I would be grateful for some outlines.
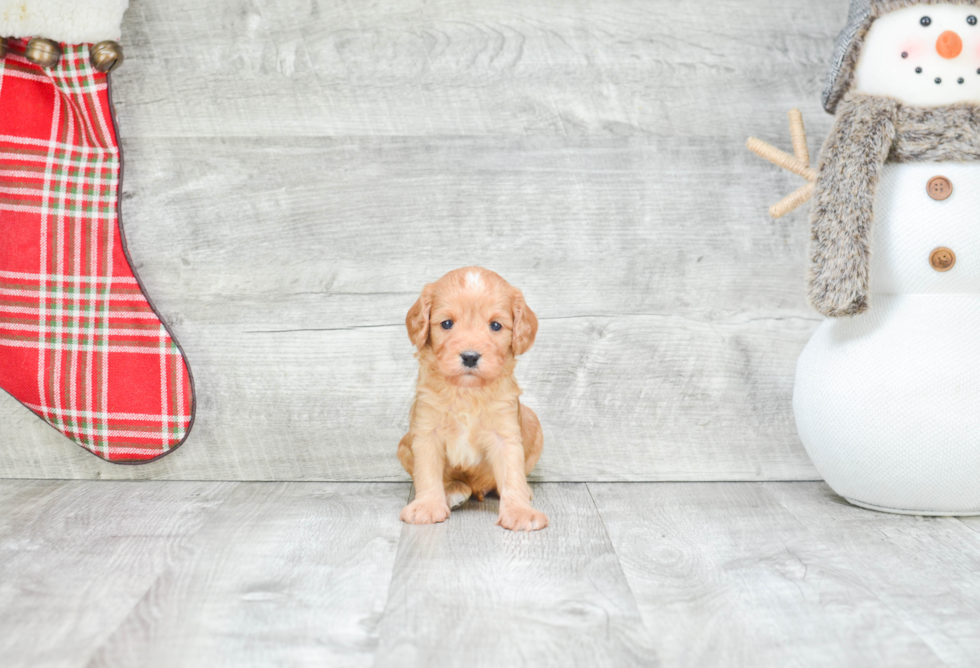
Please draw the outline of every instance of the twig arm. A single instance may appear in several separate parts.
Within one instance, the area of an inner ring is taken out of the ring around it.
[[[811,199],[814,193],[815,187],[815,183],[811,182],[799,189],[770,208],[769,213],[772,218],[778,219],[797,209]]]
[[[799,109],[793,109],[789,111],[790,130],[795,157],[809,167],[810,163],[810,159],[802,113]]]
[[[746,143],[747,148],[761,157],[786,170],[812,181],[816,181],[818,176],[817,172],[799,159],[757,138],[750,137]]]
[[[800,188],[770,208],[770,216],[777,219],[796,209],[813,197],[819,175],[817,171],[810,166],[810,159],[802,113],[797,109],[792,109],[788,114],[794,154],[792,155],[754,137],[750,137],[746,143],[747,148],[764,159],[784,169],[807,179],[810,183]]]

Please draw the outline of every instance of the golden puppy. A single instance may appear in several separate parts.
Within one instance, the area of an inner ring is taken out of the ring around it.
[[[409,431],[399,444],[398,457],[407,472],[415,479],[415,500],[403,509],[401,519],[409,524],[443,523],[449,516],[451,507],[458,507],[474,494],[481,500],[486,493],[496,490],[500,498],[498,524],[513,531],[534,531],[548,526],[547,515],[533,509],[526,476],[534,467],[542,451],[543,439],[540,423],[534,412],[519,403],[521,391],[514,377],[516,357],[530,349],[537,333],[537,319],[526,304],[522,293],[493,272],[475,267],[461,268],[426,286],[405,319],[410,338],[417,349],[420,368],[415,401],[411,410]]]

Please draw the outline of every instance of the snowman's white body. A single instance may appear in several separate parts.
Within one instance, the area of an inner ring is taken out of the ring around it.
[[[834,490],[856,505],[895,512],[942,515],[980,514],[980,163],[886,164],[879,180],[872,240],[870,309],[852,318],[828,319],[819,328],[799,359],[793,403],[799,434],[818,470]],[[980,101],[980,26],[973,16],[980,8],[967,5],[921,5],[893,11],[871,24],[856,71],[854,87],[862,92],[893,97],[909,105],[936,106],[963,101]],[[955,58],[941,57],[936,35],[945,30],[957,31],[963,40],[963,53]],[[954,250],[957,263],[947,273],[933,269],[929,255],[940,246]],[[953,185],[952,195],[942,202],[930,198],[926,184],[935,176],[945,176]]]
[[[921,514],[980,514],[980,164],[929,163],[921,164],[887,164],[883,170],[875,209],[870,309],[859,317],[825,320],[807,346],[798,362],[794,406],[799,434],[818,470],[835,491],[854,503],[873,508]],[[952,270],[942,273],[933,269],[928,258],[936,247],[952,248],[958,259]],[[942,202],[928,196],[926,183],[940,174],[953,183],[953,194]]]

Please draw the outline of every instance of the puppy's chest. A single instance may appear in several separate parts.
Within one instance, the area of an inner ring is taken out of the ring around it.
[[[453,420],[444,431],[446,446],[447,463],[452,467],[467,468],[474,468],[484,461],[484,453],[475,441],[479,427],[475,423],[476,419],[467,414],[455,415]]]

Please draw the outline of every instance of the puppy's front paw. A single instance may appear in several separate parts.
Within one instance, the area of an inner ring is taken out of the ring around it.
[[[450,516],[450,507],[444,502],[421,499],[416,499],[402,510],[400,517],[402,521],[410,524],[425,525],[444,522]]]
[[[497,524],[508,530],[529,532],[543,529],[547,527],[549,523],[547,516],[543,513],[534,509],[529,506],[519,506],[501,508]]]

